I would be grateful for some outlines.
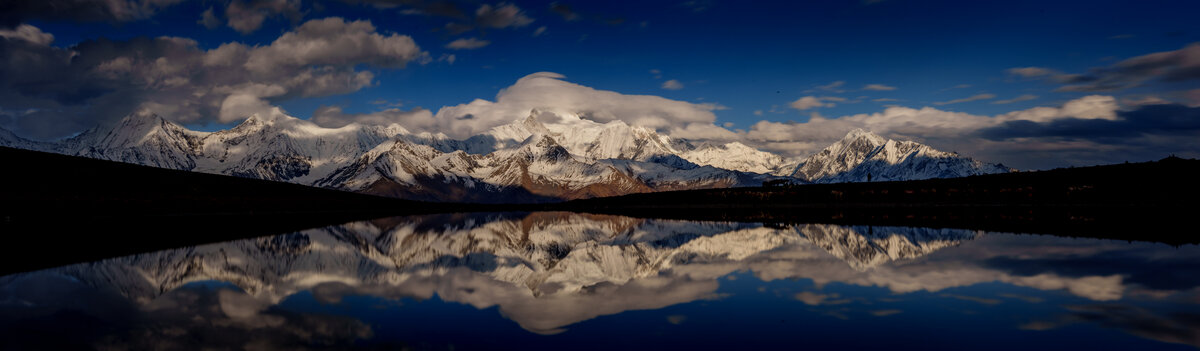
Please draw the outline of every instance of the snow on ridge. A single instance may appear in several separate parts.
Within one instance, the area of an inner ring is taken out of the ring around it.
[[[843,139],[804,159],[789,159],[736,142],[695,146],[689,142],[617,120],[603,123],[585,118],[581,113],[533,110],[526,116],[463,140],[450,139],[443,134],[413,133],[399,125],[379,126],[353,123],[339,128],[328,128],[275,111],[265,115],[254,114],[233,128],[214,132],[195,132],[155,115],[131,115],[111,126],[94,128],[64,142],[46,145],[28,142],[0,129],[0,145],[48,149],[60,153],[161,167],[281,181],[354,191],[384,191],[384,195],[399,196],[441,187],[427,196],[460,196],[456,188],[500,194],[511,190],[562,199],[625,194],[635,192],[760,185],[765,180],[791,177],[800,182],[847,182],[938,178],[1005,172],[1003,167],[936,150],[916,142],[890,140],[862,129],[851,130]],[[455,198],[427,198],[445,201],[460,200]]]

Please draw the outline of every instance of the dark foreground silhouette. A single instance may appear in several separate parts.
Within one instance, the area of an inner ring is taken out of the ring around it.
[[[1200,207],[1200,161],[1169,157],[1160,161],[928,180],[735,188],[649,193],[571,201],[551,206],[555,209],[642,217],[766,222],[771,223],[819,223],[961,228],[982,230],[1160,242],[1175,244],[1200,243],[1194,221]]]
[[[1200,242],[1190,227],[1200,189],[1193,180],[1200,171],[1200,161],[1171,158],[1155,162],[918,181],[759,187],[650,193],[545,204],[466,204],[421,202],[365,195],[279,182],[173,170],[1,147],[0,159],[7,167],[0,177],[0,228],[5,244],[0,246],[0,275],[150,251],[283,233],[381,217],[431,213],[525,211],[568,211],[615,214],[638,217],[718,221],[762,222],[771,225],[818,223],[953,228],[1163,242],[1175,244]]]
[[[0,247],[0,274],[16,272],[150,251],[282,233],[386,216],[461,211],[459,205],[412,201],[317,188],[295,184],[157,168],[95,159],[0,147],[0,161],[6,168],[0,175],[0,229],[4,242]]]

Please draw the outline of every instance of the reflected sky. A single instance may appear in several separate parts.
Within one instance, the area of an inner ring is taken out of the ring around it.
[[[587,344],[578,348],[794,348],[799,339],[804,346],[909,349],[1063,349],[1196,349],[1200,343],[1200,248],[947,229],[809,224],[778,227],[747,223],[695,222],[549,212],[526,214],[470,214],[386,218],[281,235],[144,254],[0,278],[0,349],[31,349],[78,347],[105,349],[332,349],[357,348],[471,349],[489,348],[548,349]]]

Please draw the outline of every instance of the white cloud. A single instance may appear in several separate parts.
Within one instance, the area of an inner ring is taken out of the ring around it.
[[[12,40],[22,40],[45,46],[51,44],[55,38],[52,34],[44,32],[41,29],[31,25],[26,24],[22,24],[13,29],[0,29],[0,37]]]
[[[843,101],[846,99],[835,97],[826,97],[804,96],[790,103],[789,106],[800,111],[816,108],[827,107],[833,107],[837,105],[835,103],[825,101]]]
[[[347,22],[337,17],[308,21],[293,31],[285,33],[266,47],[257,47],[249,51],[244,66],[253,72],[263,74],[281,69],[281,67],[295,67],[317,65],[345,65],[353,63],[362,63],[385,67],[401,67],[423,55],[411,37],[405,35],[393,34],[386,36],[377,33],[370,21],[359,21]]]
[[[1011,112],[996,117],[1001,121],[1020,120],[1038,122],[1048,122],[1056,119],[1069,118],[1115,120],[1117,116],[1116,112],[1119,107],[1115,98],[1111,96],[1092,95],[1069,101],[1059,108],[1049,107],[1035,107],[1030,109]]]
[[[935,141],[934,147],[951,150],[966,151],[979,151],[988,147],[998,147],[994,142],[985,142],[973,136],[975,132],[1011,121],[1047,122],[1067,118],[1111,120],[1117,118],[1116,112],[1119,108],[1114,97],[1094,95],[1070,101],[1059,107],[1038,107],[992,116],[987,116],[942,110],[931,107],[915,108],[896,106],[886,108],[881,112],[829,118],[814,113],[805,123],[761,121],[753,124],[743,136],[747,144],[793,156],[806,156],[838,140],[851,130],[861,128],[889,137],[930,142]]]
[[[935,105],[944,105],[960,103],[991,99],[997,97],[993,94],[986,93],[975,95],[965,98],[958,99],[932,103]]]
[[[819,90],[832,92],[837,93],[841,93],[845,91],[840,88],[846,83],[843,81],[835,81],[826,85],[818,86],[817,89]]]
[[[301,11],[301,2],[297,0],[233,0],[226,8],[225,15],[228,26],[243,34],[248,34],[258,30],[266,18],[278,15],[284,15],[297,22],[303,15]]]
[[[878,91],[890,91],[895,90],[898,88],[881,84],[866,84],[861,90]]]
[[[14,55],[28,55],[35,64],[0,61],[0,92],[0,105],[16,108],[38,107],[43,113],[18,119],[10,126],[35,138],[55,138],[135,113],[154,113],[181,123],[232,122],[254,113],[275,113],[273,106],[281,101],[297,98],[335,95],[353,92],[374,84],[375,73],[370,69],[402,67],[411,61],[428,60],[428,53],[421,51],[410,37],[397,34],[379,34],[369,21],[346,21],[335,17],[309,21],[282,35],[268,45],[254,46],[233,42],[208,50],[201,49],[196,41],[184,38],[162,37],[123,41],[98,41],[85,46],[58,48],[50,46],[14,46]]]
[[[563,114],[577,114],[585,118],[603,123],[620,120],[630,124],[683,135],[729,137],[732,132],[723,133],[708,127],[719,128],[713,124],[717,117],[712,111],[722,107],[714,104],[697,104],[647,95],[628,95],[596,89],[564,81],[565,77],[556,73],[542,72],[528,75],[498,93],[494,102],[480,99],[468,103],[440,108],[435,117],[438,125],[429,130],[443,132],[453,137],[466,137],[496,126],[526,117],[533,108]]]
[[[672,79],[662,83],[661,88],[668,90],[680,90],[684,88],[684,85],[677,80]]]
[[[681,128],[675,127],[668,130],[667,133],[673,137],[682,138],[693,140],[720,140],[724,141],[742,139],[739,135],[725,128],[709,123],[689,123]]]
[[[323,127],[336,128],[353,123],[368,125],[383,125],[398,124],[407,128],[426,129],[436,125],[431,111],[421,108],[405,111],[397,108],[393,108],[371,113],[359,114],[348,114],[343,112],[342,108],[335,106],[321,106],[314,112],[311,121]]]
[[[540,36],[546,32],[547,28],[546,26],[542,26],[538,28],[533,32],[532,36],[536,37]]]
[[[200,24],[206,28],[211,30],[220,27],[221,23],[220,19],[215,16],[214,9],[210,6],[207,10],[202,13],[201,19],[196,22]]]
[[[482,48],[490,44],[490,41],[482,40],[473,37],[471,38],[461,38],[448,43],[445,47],[450,49],[461,50],[466,49],[466,50]]]
[[[535,20],[525,15],[523,11],[514,4],[501,3],[494,6],[487,4],[481,5],[476,11],[476,23],[483,28],[493,28],[522,27],[528,25]]]
[[[224,123],[233,122],[254,114],[262,116],[269,116],[273,115],[276,109],[268,102],[264,99],[282,95],[288,91],[281,86],[277,85],[253,84],[248,84],[229,93],[222,101],[218,118],[219,122]]]

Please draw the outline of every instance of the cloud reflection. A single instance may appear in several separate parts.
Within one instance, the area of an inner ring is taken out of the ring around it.
[[[1002,304],[1008,298],[1040,303],[1042,297],[1018,295],[974,296],[951,290],[992,282],[1069,295],[1088,301],[1115,303],[1137,295],[1140,299],[1189,287],[1188,283],[1162,284],[1136,268],[1139,262],[1164,262],[1186,267],[1185,259],[1166,259],[1121,243],[987,234],[965,230],[887,227],[854,227],[812,224],[778,228],[749,224],[692,222],[564,213],[446,215],[381,219],[276,236],[151,253],[0,278],[0,298],[10,317],[50,312],[22,305],[37,295],[22,291],[37,286],[64,293],[85,289],[91,295],[124,302],[96,306],[125,306],[121,311],[83,311],[100,315],[135,315],[161,320],[191,333],[208,327],[235,336],[229,329],[274,335],[282,339],[322,338],[342,341],[371,337],[371,328],[351,319],[330,319],[281,310],[276,306],[287,297],[308,291],[317,302],[336,305],[349,296],[426,300],[434,297],[483,309],[492,307],[528,331],[554,335],[581,321],[636,310],[652,310],[690,302],[722,298],[719,278],[746,271],[766,282],[788,279],[811,280],[817,290],[787,293],[799,302],[812,306],[845,305],[846,310],[824,311],[845,317],[850,309],[867,307],[867,299],[826,290],[832,284],[882,288],[896,294],[926,292],[988,304]],[[1146,313],[1075,308],[1068,319],[1025,324],[1022,329],[1044,330],[1069,322],[1090,321],[1159,340],[1169,339],[1134,327],[1133,320],[1145,320]],[[1126,265],[1047,264],[1070,261],[1081,262],[1092,256],[1120,257]],[[864,312],[878,317],[902,313],[897,309],[875,307]],[[226,281],[228,287],[200,289],[189,282]],[[67,295],[47,298],[57,301],[88,301]],[[312,330],[337,331],[337,335],[314,335]],[[170,328],[154,331],[162,335],[180,332]],[[203,322],[187,320],[183,316],[198,316]]]

